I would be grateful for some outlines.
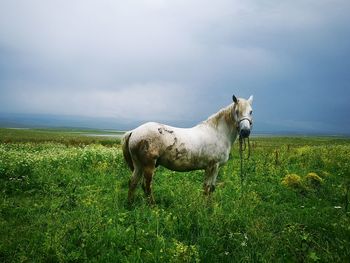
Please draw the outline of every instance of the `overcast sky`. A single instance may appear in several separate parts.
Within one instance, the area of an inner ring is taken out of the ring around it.
[[[306,130],[320,132],[350,133],[350,95],[350,0],[243,1],[227,0],[149,0],[145,1],[89,0],[30,0],[0,0],[0,113],[20,113],[66,115],[107,118],[115,118],[122,122],[155,120],[180,125],[195,124],[231,102],[232,94],[246,98],[254,94],[254,115],[257,127],[269,127],[273,129]]]

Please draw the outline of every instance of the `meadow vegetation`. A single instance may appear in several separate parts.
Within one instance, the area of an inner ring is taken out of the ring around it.
[[[237,143],[233,147],[230,160],[220,170],[216,190],[209,199],[202,194],[203,171],[179,173],[158,167],[153,184],[156,206],[149,206],[139,186],[134,205],[129,207],[126,201],[130,172],[124,162],[118,138],[98,138],[72,134],[62,131],[25,131],[0,129],[0,262],[237,262],[350,262],[350,222],[349,199],[350,177],[350,138],[302,137],[289,138],[285,137],[252,138],[252,157],[244,163],[244,179],[242,185],[239,174],[239,156]]]

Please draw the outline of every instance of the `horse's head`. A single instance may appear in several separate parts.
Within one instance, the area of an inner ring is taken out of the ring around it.
[[[235,103],[233,110],[233,116],[237,125],[238,132],[240,137],[245,138],[249,137],[252,127],[252,112],[253,114],[252,108],[253,96],[250,96],[248,100],[240,98],[238,100],[233,94],[233,100]]]

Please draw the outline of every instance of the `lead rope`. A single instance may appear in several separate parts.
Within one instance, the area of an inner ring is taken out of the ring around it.
[[[244,179],[243,164],[243,152],[247,149],[246,140],[240,136],[239,139],[239,144],[240,164],[240,171],[241,187],[243,188]],[[248,154],[247,158],[244,159],[247,160],[250,158],[251,150],[249,137],[247,137],[248,145]]]

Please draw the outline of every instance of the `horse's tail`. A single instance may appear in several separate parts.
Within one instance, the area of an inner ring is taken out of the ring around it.
[[[122,143],[122,147],[124,158],[128,165],[131,171],[135,170],[134,169],[134,167],[133,163],[129,149],[129,140],[132,133],[133,132],[127,132],[123,137]]]

